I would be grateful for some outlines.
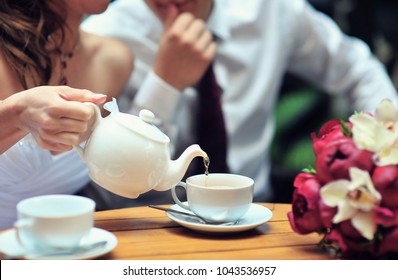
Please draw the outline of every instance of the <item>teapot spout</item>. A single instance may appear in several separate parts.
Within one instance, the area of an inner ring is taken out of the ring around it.
[[[171,161],[167,172],[160,183],[153,189],[159,191],[164,191],[170,189],[179,183],[186,172],[192,160],[196,157],[201,157],[206,158],[208,157],[207,153],[202,150],[199,145],[193,144],[186,149],[181,155],[178,159]]]

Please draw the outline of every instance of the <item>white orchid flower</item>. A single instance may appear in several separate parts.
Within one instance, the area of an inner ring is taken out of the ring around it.
[[[374,117],[366,113],[359,113],[351,116],[349,120],[353,124],[352,133],[354,142],[359,149],[365,149],[375,153],[374,160],[377,166],[383,166],[398,163],[398,110],[390,100],[386,99],[381,101],[377,108]]]
[[[338,207],[338,210],[336,214],[333,218],[333,223],[337,224],[343,221],[350,219],[353,226],[355,228],[359,231],[361,235],[369,240],[372,240],[376,231],[376,225],[373,218],[372,211],[379,203],[381,199],[380,193],[376,190],[368,173],[355,167],[349,169],[351,181],[345,180],[337,180],[327,184],[320,191],[322,199],[327,206],[332,207]]]

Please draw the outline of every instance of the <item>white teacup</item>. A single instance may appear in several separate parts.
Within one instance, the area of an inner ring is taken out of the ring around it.
[[[21,245],[29,252],[35,252],[52,251],[58,248],[72,249],[78,247],[82,239],[88,234],[94,225],[94,218],[95,202],[91,199],[84,197],[72,195],[44,195],[30,198],[23,200],[17,204],[18,219],[15,224],[18,239]]]
[[[251,178],[239,175],[223,173],[213,173],[206,176],[204,174],[192,176],[186,179],[186,183],[181,182],[171,190],[173,199],[180,207],[191,211],[208,221],[217,223],[238,221],[248,210],[253,200],[253,194],[254,182]],[[187,195],[187,200],[188,204],[181,202],[176,193],[176,187],[179,186],[185,188]]]

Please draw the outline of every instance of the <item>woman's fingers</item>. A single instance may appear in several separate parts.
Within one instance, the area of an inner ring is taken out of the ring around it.
[[[105,101],[107,95],[97,94],[87,90],[74,89],[66,86],[60,86],[58,87],[40,87],[32,89],[18,95],[20,99],[18,110],[18,126],[23,130],[31,133],[41,147],[55,151],[59,151],[70,150],[73,146],[78,144],[89,137],[91,133],[92,127],[96,119],[96,110],[93,105],[101,103]]]

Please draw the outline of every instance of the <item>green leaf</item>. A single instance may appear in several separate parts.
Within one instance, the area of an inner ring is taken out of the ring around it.
[[[310,165],[308,167],[303,169],[302,171],[306,173],[316,174],[316,172],[315,168]]]
[[[350,128],[344,120],[340,120],[340,123],[342,127],[342,131],[343,135],[350,137],[352,137],[352,132]]]

